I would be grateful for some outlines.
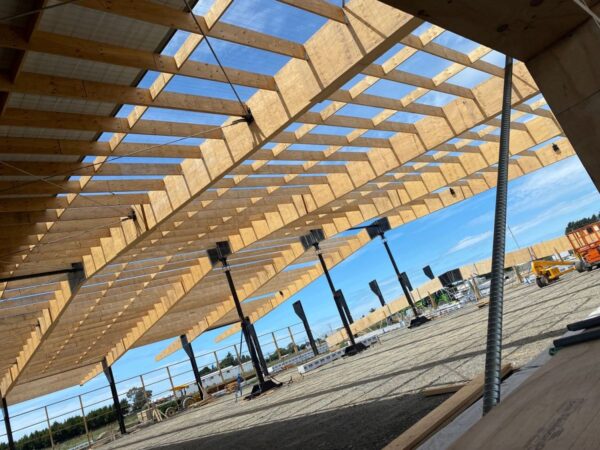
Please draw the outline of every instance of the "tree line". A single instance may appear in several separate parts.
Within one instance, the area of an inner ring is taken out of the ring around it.
[[[85,426],[83,421],[83,417],[78,415],[70,417],[61,422],[56,421],[51,424],[52,439],[55,445],[83,435],[85,434]],[[17,450],[34,450],[52,447],[49,433],[47,427],[25,435],[15,441],[15,446]],[[111,404],[91,411],[85,416],[89,432],[91,432],[117,421],[115,410]],[[121,409],[126,412],[129,408],[129,402],[124,398],[121,402]],[[0,443],[0,450],[8,450],[8,444],[4,443]]]
[[[598,215],[594,213],[591,217],[587,217],[574,221],[568,223],[565,230],[565,235],[573,231],[591,224],[596,222],[600,220],[600,212]]]
[[[55,445],[85,434],[85,428],[82,416],[72,416],[61,422],[56,421],[51,425],[52,437]],[[23,436],[14,443],[17,450],[33,450],[51,447],[50,436],[46,427]],[[89,432],[96,430],[117,421],[114,409],[111,404],[91,411],[85,416]],[[152,396],[152,391],[134,387],[129,390],[126,395],[129,400],[121,399],[121,411],[126,412],[130,411],[135,412],[143,410]],[[235,366],[239,364],[237,357],[229,351],[224,358],[218,362],[221,367]],[[204,366],[199,372],[201,376],[217,371],[217,366]],[[286,348],[280,348],[281,355],[284,356],[294,352],[294,345],[290,343]],[[279,359],[277,352],[273,352],[265,359],[269,362]],[[251,358],[243,353],[240,357],[241,363],[248,362]],[[0,442],[0,450],[8,450],[8,445]],[[302,343],[297,349],[302,350],[308,345]]]

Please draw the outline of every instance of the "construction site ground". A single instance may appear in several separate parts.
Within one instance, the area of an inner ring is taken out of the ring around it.
[[[425,397],[419,391],[426,386],[469,380],[483,371],[488,308],[471,304],[454,313],[439,318],[414,330],[403,329],[381,336],[381,342],[360,355],[336,361],[302,377],[293,369],[276,377],[286,383],[292,376],[293,382],[261,398],[235,403],[232,395],[224,396],[205,406],[182,413],[168,420],[135,431],[103,447],[114,449],[179,448],[185,449],[264,448],[381,448],[442,402],[447,396]],[[549,347],[552,340],[564,333],[566,324],[586,317],[600,306],[600,269],[591,272],[567,274],[554,284],[542,289],[534,285],[512,285],[505,291],[503,361],[522,365]]]

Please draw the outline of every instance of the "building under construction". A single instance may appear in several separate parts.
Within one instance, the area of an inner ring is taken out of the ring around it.
[[[223,327],[223,337],[241,332],[254,382],[250,405],[279,408],[278,402],[309,383],[310,375],[293,387],[270,373],[255,322],[325,274],[345,335],[345,357],[331,365],[350,364],[357,384],[377,352],[418,343],[447,329],[451,340],[453,319],[478,326],[472,365],[461,375],[473,381],[446,401],[463,404],[428,431],[428,438],[483,396],[473,427],[465,430],[455,448],[598,448],[595,377],[596,321],[572,326],[579,337],[557,344],[560,351],[515,389],[528,393],[501,401],[500,382],[506,371],[501,355],[505,257],[506,183],[577,154],[595,185],[600,187],[600,165],[596,150],[600,135],[600,3],[588,0],[475,1],[391,0],[237,0],[5,0],[0,3],[0,325],[0,386],[6,447],[17,448],[10,412],[17,404],[106,376],[119,434],[129,434],[112,366],[131,349],[171,339],[156,356],[158,361],[182,349],[187,354],[201,405],[161,424],[109,444],[124,448],[165,446],[157,432],[195,414],[205,422],[211,420],[209,392],[204,389],[191,343],[205,332]],[[384,233],[495,188],[497,192],[489,306],[429,320],[387,244]],[[397,336],[370,347],[353,334],[351,310],[328,271],[371,242],[382,238],[404,293],[399,305],[406,323]],[[521,316],[526,341],[539,336],[560,338],[568,322],[582,319],[598,307],[596,271],[566,276],[564,282],[536,295],[564,314],[542,325],[540,304]],[[413,398],[404,407],[423,409],[402,426],[392,425],[371,445],[413,448],[424,443],[392,440],[428,413],[445,399]],[[254,414],[245,426],[268,436],[270,424]],[[564,309],[578,283],[585,287],[572,311]],[[368,448],[368,429],[352,428],[357,443]],[[509,290],[513,309],[526,286]],[[94,445],[81,403],[87,446]],[[441,36],[457,36],[469,45],[452,45]],[[57,445],[46,409],[47,426],[52,449]],[[390,388],[404,369],[397,367],[387,380]],[[319,390],[336,383],[322,373]],[[521,366],[536,355],[528,353],[516,362]],[[418,58],[424,61],[417,71],[409,65]],[[301,435],[290,446],[305,447]],[[290,349],[298,346],[290,329]]]

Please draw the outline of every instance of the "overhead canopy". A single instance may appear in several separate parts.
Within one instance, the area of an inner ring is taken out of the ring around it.
[[[4,278],[70,268],[73,263],[83,263],[86,279],[72,290],[64,274],[0,283],[0,390],[13,403],[89,380],[101,371],[102,359],[112,364],[129,349],[186,333],[190,341],[206,330],[233,322],[233,304],[220,269],[212,269],[205,250],[226,239],[235,253],[229,258],[245,312],[256,320],[321,275],[313,253],[305,253],[297,238],[311,229],[322,228],[329,239],[323,247],[328,265],[337,264],[369,241],[366,233],[335,236],[351,227],[385,215],[394,228],[495,186],[503,68],[486,60],[492,49],[467,42],[464,52],[440,44],[444,30],[374,0],[351,0],[343,9],[321,0],[283,0],[276,4],[281,19],[316,31],[305,41],[248,29],[227,20],[239,4],[230,0],[217,0],[195,20],[185,9],[183,0],[114,2],[81,0],[1,25],[0,44],[2,111],[0,118],[0,266]],[[524,66],[516,63],[513,96],[510,178],[517,177],[572,155],[573,150]],[[261,50],[238,66],[231,56],[225,72],[242,96],[243,104],[236,100],[219,65],[208,61],[204,34],[220,48]],[[0,4],[0,16],[22,12],[25,2],[11,0]],[[423,54],[428,64],[417,71],[410,67]],[[180,348],[177,339],[158,356],[165,356]],[[253,121],[239,120],[250,109]],[[277,54],[278,67],[266,63]]]

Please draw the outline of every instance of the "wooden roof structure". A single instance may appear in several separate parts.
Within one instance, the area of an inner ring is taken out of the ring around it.
[[[212,269],[205,251],[219,241],[228,240],[234,252],[229,261],[244,309],[255,321],[321,275],[314,253],[305,253],[297,238],[312,228],[322,228],[329,239],[323,245],[326,262],[333,266],[369,242],[366,232],[338,235],[351,227],[385,215],[395,227],[485,191],[495,185],[503,70],[483,58],[492,50],[481,45],[466,54],[435,42],[444,30],[374,0],[347,0],[343,9],[324,0],[279,0],[279,5],[320,19],[320,27],[303,43],[228,23],[227,11],[235,7],[235,0],[216,0],[203,15],[191,15],[183,0],[76,1],[0,24],[0,277],[9,278],[68,268],[75,263],[83,264],[86,279],[72,290],[64,274],[0,282],[0,390],[11,404],[87,381],[102,371],[102,359],[112,364],[129,349],[186,333],[190,341],[206,330],[234,322],[233,305],[220,269]],[[575,154],[523,64],[515,64],[510,173],[515,178]],[[204,62],[195,56],[206,38],[231,45],[249,47],[286,58],[281,68],[272,75]],[[178,92],[174,84],[183,77],[248,88],[245,104],[205,90],[199,94]],[[402,69],[402,64],[421,52],[447,61],[445,69],[429,78]],[[6,0],[0,4],[2,17],[58,2]],[[370,89],[378,83],[395,83],[411,87],[403,97],[376,95]],[[464,69],[483,73],[485,79],[471,88],[451,82]],[[213,120],[157,120],[155,111],[200,114]],[[447,103],[437,107],[422,100],[432,92],[449,97]],[[158,356],[163,357],[180,348],[177,339]],[[171,52],[164,49],[177,35],[182,43]],[[401,114],[413,114],[418,120],[406,121]],[[249,107],[253,121],[242,120]]]

